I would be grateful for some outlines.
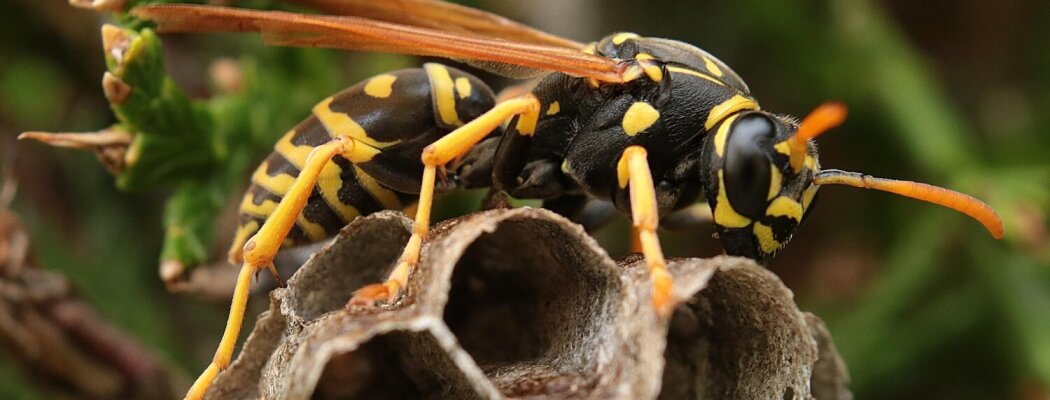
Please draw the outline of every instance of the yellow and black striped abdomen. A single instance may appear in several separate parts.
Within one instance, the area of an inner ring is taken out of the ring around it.
[[[285,246],[319,241],[332,236],[354,218],[386,209],[400,209],[416,201],[423,168],[420,157],[423,148],[459,125],[479,115],[494,105],[492,91],[480,80],[460,71],[435,64],[428,64],[426,68],[403,70],[376,76],[321,101],[313,108],[312,115],[284,135],[275,146],[275,151],[262,162],[251,177],[251,184],[240,205],[240,223],[231,248],[231,259],[238,262],[242,246],[263,224],[289,189],[305,163],[310,151],[338,136],[347,136],[354,140],[355,150],[350,157],[337,156],[324,167],[306,205],[286,239]]]

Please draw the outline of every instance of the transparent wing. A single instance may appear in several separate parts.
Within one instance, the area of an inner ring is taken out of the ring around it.
[[[495,14],[456,4],[437,0],[292,0],[325,13],[347,16],[354,16],[406,25],[460,33],[469,33],[512,41],[560,47],[576,50],[582,50],[584,44],[544,32]]]
[[[161,32],[260,32],[268,43],[286,46],[322,47],[356,50],[389,52],[463,60],[495,73],[516,77],[529,76],[528,70],[556,71],[606,82],[622,82],[627,65],[611,59],[586,54],[574,49],[543,44],[524,43],[468,33],[461,33],[375,20],[361,17],[313,15],[276,11],[262,11],[212,6],[167,4],[141,7],[132,10],[133,15],[156,22]]]

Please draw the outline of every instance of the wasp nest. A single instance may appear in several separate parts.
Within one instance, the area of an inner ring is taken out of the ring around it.
[[[371,309],[345,308],[355,288],[382,280],[409,238],[411,221],[398,213],[384,212],[352,222],[332,243],[316,254],[283,288],[273,291],[271,309],[260,318],[239,359],[219,377],[208,396],[213,399],[336,399],[477,398],[712,399],[837,399],[848,398],[846,370],[820,320],[796,308],[791,294],[772,273],[745,259],[727,257],[670,260],[676,282],[674,295],[682,302],[670,320],[657,317],[650,305],[650,288],[643,260],[634,256],[616,263],[579,226],[543,209],[520,208],[481,212],[437,225],[432,231],[404,299],[394,306]]]

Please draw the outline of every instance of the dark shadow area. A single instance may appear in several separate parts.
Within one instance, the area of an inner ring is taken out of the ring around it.
[[[388,336],[380,336],[365,344],[357,350],[334,357],[327,364],[312,398],[316,400],[359,399],[392,400],[399,399],[418,399],[423,397],[423,388],[418,387],[395,347],[393,338]]]
[[[297,315],[305,320],[311,320],[325,313],[343,308],[356,290],[366,285],[383,281],[399,256],[410,235],[409,231],[400,216],[390,214],[375,218],[359,218],[352,223],[355,228],[344,228],[345,239],[334,242],[331,247],[320,251],[314,255],[319,262],[314,273],[297,275],[293,278],[300,281],[291,286],[296,293],[289,297]]]
[[[610,285],[620,285],[611,271],[603,273],[600,259],[571,235],[553,223],[539,220],[510,220],[502,222],[495,232],[481,236],[468,248],[456,266],[452,278],[452,287],[443,317],[464,348],[504,394],[512,396],[518,391],[557,393],[566,390],[579,390],[593,385],[588,377],[596,366],[596,353],[611,334],[611,318],[617,300]]]

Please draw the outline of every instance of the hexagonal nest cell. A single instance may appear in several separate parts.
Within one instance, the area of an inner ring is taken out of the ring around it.
[[[789,292],[773,274],[748,260],[730,257],[670,260],[679,305],[671,318],[660,318],[651,307],[650,287],[643,259],[635,256],[614,262],[582,228],[545,209],[515,208],[480,212],[441,223],[432,230],[403,298],[393,305],[369,309],[343,306],[357,287],[380,281],[396,260],[409,236],[411,221],[399,213],[383,212],[356,220],[301,268],[285,287],[272,292],[270,310],[260,318],[236,363],[218,377],[207,398],[376,399],[453,398],[661,399],[702,398],[848,399],[848,374],[819,318],[798,311]]]

